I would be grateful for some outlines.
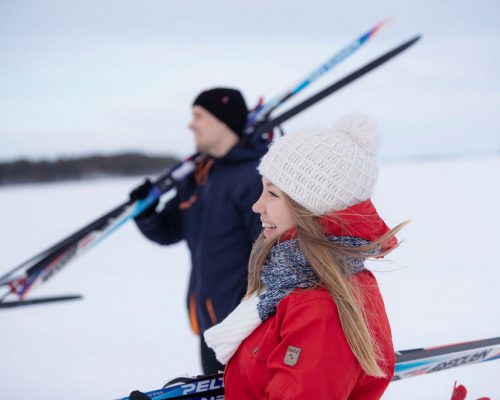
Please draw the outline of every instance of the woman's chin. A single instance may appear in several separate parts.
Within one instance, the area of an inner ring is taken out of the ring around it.
[[[263,233],[266,239],[271,239],[279,234],[275,228],[273,229],[267,228],[265,229],[264,229]]]

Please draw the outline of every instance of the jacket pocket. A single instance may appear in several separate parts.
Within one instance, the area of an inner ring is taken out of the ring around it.
[[[250,352],[250,357],[255,360],[260,361],[267,361],[271,353],[275,348],[277,344],[272,338],[272,336],[267,334],[264,332],[262,336],[260,336],[257,340],[249,342],[246,350]]]

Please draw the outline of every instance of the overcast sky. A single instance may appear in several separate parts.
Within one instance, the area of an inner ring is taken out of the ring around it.
[[[354,56],[313,85],[297,100],[311,94],[382,53],[419,33],[424,37],[414,48],[285,124],[286,131],[309,126],[330,125],[343,111],[366,111],[380,123],[385,139],[381,156],[388,158],[418,154],[499,152],[500,146],[500,23],[500,3],[495,1],[331,1],[209,1],[73,1],[37,0],[14,1],[0,0],[0,161],[23,157],[38,158],[124,151],[142,151],[182,156],[193,152],[193,139],[187,127],[192,99],[203,89],[221,85],[241,88],[250,106],[261,96],[269,98],[287,88],[337,51],[381,20],[391,19],[375,38]]]

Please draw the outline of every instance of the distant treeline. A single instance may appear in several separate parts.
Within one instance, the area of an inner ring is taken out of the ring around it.
[[[152,156],[136,153],[127,153],[112,155],[96,155],[74,158],[64,158],[48,161],[35,161],[23,159],[7,162],[0,162],[0,185],[18,184],[75,180],[122,176],[147,175],[153,176],[169,168],[179,160],[169,156]]]

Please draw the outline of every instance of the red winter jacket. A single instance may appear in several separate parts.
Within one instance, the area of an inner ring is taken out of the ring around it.
[[[226,367],[224,375],[226,400],[264,399],[270,400],[309,399],[319,400],[324,399],[334,400],[339,399],[361,400],[378,399],[382,396],[393,375],[395,359],[390,330],[383,302],[375,279],[371,272],[364,271],[355,275],[354,280],[365,293],[364,308],[372,334],[378,341],[386,362],[385,370],[387,377],[382,379],[370,377],[364,373],[349,347],[341,326],[337,308],[329,292],[324,288],[295,290],[279,302],[276,314],[269,318],[244,340]]]
[[[382,298],[375,278],[371,272],[365,270],[352,277],[353,284],[358,286],[363,297],[362,305],[371,333],[379,345],[386,364],[382,366],[387,378],[374,378],[365,374],[353,354],[346,340],[340,321],[336,305],[326,288],[298,289],[279,301],[276,313],[263,322],[254,332],[243,341],[227,365],[224,374],[226,400],[264,399],[271,400],[308,399],[319,400],[323,399],[334,400],[340,399],[363,400],[379,399],[390,382],[394,372],[395,359],[390,328]],[[369,240],[378,239],[389,230],[377,213],[371,201],[367,201],[321,219],[325,233],[356,236]],[[385,246],[390,249],[398,242],[394,239]],[[285,240],[295,235],[291,230]]]

